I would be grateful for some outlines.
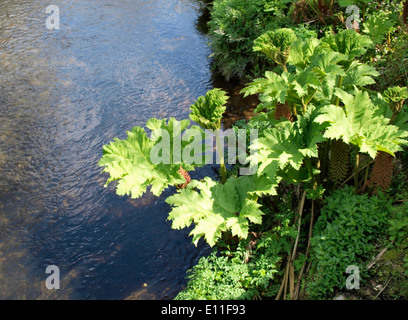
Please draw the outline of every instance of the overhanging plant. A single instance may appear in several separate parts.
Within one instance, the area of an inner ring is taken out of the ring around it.
[[[195,103],[191,107],[190,119],[196,122],[203,128],[207,130],[213,130],[215,135],[217,148],[218,152],[222,182],[225,183],[227,178],[223,150],[221,150],[220,132],[222,116],[226,109],[225,104],[227,102],[228,98],[225,91],[215,88],[215,89],[208,91],[205,96],[199,97]]]
[[[180,171],[180,167],[188,171],[205,164],[205,144],[200,144],[203,157],[193,158],[194,161],[185,162],[179,155],[189,153],[198,133],[202,143],[205,137],[203,129],[214,130],[218,146],[220,146],[220,138],[221,118],[224,111],[227,98],[225,91],[214,89],[201,97],[191,106],[190,118],[203,127],[190,126],[190,120],[179,121],[173,118],[168,120],[150,119],[145,126],[152,131],[149,138],[142,127],[134,127],[129,133],[126,140],[115,139],[103,148],[103,155],[98,165],[105,167],[103,171],[110,174],[107,184],[117,180],[116,192],[120,195],[128,195],[135,199],[141,196],[149,189],[154,195],[159,196],[166,188],[184,183],[184,178]],[[200,238],[204,238],[210,246],[214,246],[223,234],[227,232],[241,239],[247,237],[249,223],[261,224],[263,214],[257,201],[258,197],[267,194],[276,194],[275,189],[279,182],[279,177],[268,177],[264,175],[243,176],[238,178],[231,177],[227,181],[225,166],[223,159],[222,150],[219,150],[221,173],[221,181],[215,181],[207,177],[202,181],[191,180],[189,184],[165,200],[173,207],[167,218],[173,221],[172,228],[179,229],[189,226],[193,223],[194,227],[191,233],[195,245]]]
[[[282,66],[293,65],[279,73],[268,71],[263,78],[256,79],[243,90],[245,95],[258,94],[262,104],[256,109],[260,113],[253,121],[264,121],[268,123],[251,144],[249,150],[258,150],[257,154],[249,157],[250,163],[259,169],[251,176],[226,177],[221,161],[221,181],[205,178],[201,181],[192,180],[185,189],[181,189],[165,200],[173,207],[167,219],[172,220],[172,227],[178,229],[192,226],[191,234],[195,245],[202,237],[211,246],[215,246],[226,233],[239,239],[247,238],[252,225],[261,224],[265,215],[261,200],[275,196],[281,196],[280,190],[290,187],[293,191],[293,226],[298,231],[287,259],[281,286],[277,298],[297,298],[310,247],[311,232],[305,237],[309,239],[302,263],[295,278],[296,260],[299,256],[302,226],[306,217],[304,212],[309,212],[309,230],[312,230],[315,212],[319,207],[326,190],[347,182],[347,169],[335,174],[328,174],[336,161],[354,169],[355,191],[359,192],[361,187],[361,173],[360,154],[365,153],[373,159],[380,151],[393,155],[406,143],[407,131],[407,119],[402,112],[392,121],[393,113],[388,102],[382,96],[369,91],[364,87],[374,82],[374,77],[378,75],[375,69],[357,60],[372,43],[370,39],[350,29],[335,35],[306,42],[293,38],[288,51],[288,42],[279,48],[275,43],[270,46],[265,42],[265,51]],[[215,88],[192,104],[190,118],[202,127],[189,127],[189,120],[148,120],[147,127],[153,132],[149,138],[143,128],[135,127],[129,132],[126,140],[115,139],[112,143],[104,147],[104,154],[99,164],[111,175],[107,183],[118,180],[117,194],[140,197],[150,185],[153,193],[158,196],[165,188],[182,183],[183,178],[178,171],[181,166],[188,171],[204,164],[200,159],[187,163],[175,156],[174,145],[181,151],[190,150],[194,135],[188,135],[194,130],[203,136],[204,129],[218,131],[221,126],[221,117],[225,110],[226,94]],[[273,117],[278,104],[288,105],[292,111],[291,119]],[[155,163],[148,155],[158,150],[157,157],[173,159],[167,163]],[[189,139],[183,140],[178,138],[184,130]],[[165,136],[169,136],[167,144],[162,141]],[[353,160],[349,160],[351,152],[355,155]],[[334,148],[338,148],[338,152],[329,152]]]

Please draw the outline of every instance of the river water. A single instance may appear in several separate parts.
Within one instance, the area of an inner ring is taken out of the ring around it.
[[[126,138],[126,131],[137,125],[143,126],[149,118],[175,117],[179,119],[187,118],[190,105],[214,85],[210,69],[208,40],[197,25],[204,4],[199,0],[79,0],[0,0],[0,299],[172,299],[186,283],[186,271],[194,265],[201,256],[209,253],[209,248],[202,243],[196,249],[191,243],[187,230],[172,230],[166,218],[170,208],[164,201],[171,191],[165,192],[159,199],[149,194],[137,200],[116,196],[114,186],[103,188],[107,177],[96,164],[102,155],[102,147],[115,137]],[[59,266],[61,282],[59,290],[48,290],[45,285],[47,265]],[[50,4],[58,5],[60,12],[60,29],[48,30],[45,23],[49,15],[45,11]],[[193,179],[214,174],[213,167],[207,166],[192,174]]]

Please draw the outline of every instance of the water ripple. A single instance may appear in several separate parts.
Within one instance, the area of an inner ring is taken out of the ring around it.
[[[185,273],[208,248],[203,245],[195,249],[186,231],[173,231],[166,219],[169,208],[163,197],[157,198],[149,194],[135,200],[117,196],[112,185],[104,189],[105,175],[101,175],[97,163],[102,154],[102,146],[117,136],[124,138],[126,131],[137,125],[143,125],[151,117],[169,117],[186,118],[189,106],[211,86],[207,40],[195,30],[198,1],[169,0],[147,1],[120,0],[114,3],[108,0],[60,1],[61,29],[52,31],[45,28],[47,1],[3,0],[0,6],[0,166],[0,299],[122,299],[142,290],[147,298],[172,298],[185,283]],[[45,267],[50,264],[59,265],[61,272],[61,291],[51,292],[44,288]],[[204,168],[196,174],[213,174],[211,168]]]

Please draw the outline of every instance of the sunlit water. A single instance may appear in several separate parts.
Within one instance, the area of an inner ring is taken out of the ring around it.
[[[170,208],[163,200],[175,190],[167,190],[160,199],[148,194],[137,200],[116,196],[114,186],[103,187],[108,176],[96,165],[102,154],[102,146],[116,137],[126,138],[126,131],[137,125],[143,126],[150,117],[164,118],[172,116],[180,119],[187,118],[190,105],[213,86],[209,64],[208,39],[198,31],[196,25],[202,3],[191,0],[82,0],[78,1],[60,0],[54,2],[39,0],[1,0],[0,5],[0,299],[122,299],[127,298],[172,299],[185,284],[186,273],[209,248],[202,243],[196,248],[190,243],[189,230],[175,231],[166,219]],[[59,266],[61,274],[61,290],[49,291],[45,286],[47,265]],[[47,16],[45,9],[51,3],[59,6],[61,17],[59,30],[47,30],[45,23]],[[215,174],[213,168],[208,166],[192,174],[193,179]]]

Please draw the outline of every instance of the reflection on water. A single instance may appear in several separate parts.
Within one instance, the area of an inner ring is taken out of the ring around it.
[[[47,30],[45,26],[47,1],[21,0],[2,0],[0,4],[0,277],[0,299],[75,299],[172,298],[185,283],[185,273],[208,248],[203,245],[196,249],[188,236],[188,230],[174,232],[166,218],[170,207],[163,201],[173,190],[158,198],[149,195],[137,200],[116,196],[113,186],[104,189],[105,175],[101,175],[97,162],[101,156],[102,146],[117,136],[123,138],[134,125],[143,125],[151,117],[167,117],[186,118],[190,104],[212,87],[208,63],[209,50],[206,38],[196,30],[197,11],[201,6],[198,0],[129,0],[111,1],[105,0],[57,1],[61,14],[61,30]],[[45,288],[45,268],[52,263],[60,267],[61,274],[61,290],[50,291]],[[195,178],[214,173],[210,167],[191,174]]]

